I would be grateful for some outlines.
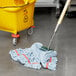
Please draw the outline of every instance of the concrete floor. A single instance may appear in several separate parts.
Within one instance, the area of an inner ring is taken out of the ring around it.
[[[33,35],[32,35],[28,37],[27,38],[26,31],[24,31],[20,32],[21,37],[18,44],[16,45],[18,46],[14,46],[12,45],[12,41],[11,34],[9,33],[4,32],[0,31],[0,76],[75,76],[76,74],[76,70],[75,72],[76,68],[76,21],[75,17],[74,19],[69,19],[65,17],[65,18],[58,31],[56,35],[52,45],[51,48],[54,48],[58,53],[58,59],[59,61],[57,66],[57,70],[55,71],[45,70],[47,69],[36,70],[28,68],[25,67],[17,62],[13,61],[10,57],[9,54],[8,54],[11,49],[20,48],[30,47],[34,42],[40,42],[44,44],[46,46],[47,46],[50,38],[52,34],[57,21],[57,19],[55,17],[55,10],[52,10],[54,11],[48,13],[47,10],[43,10],[43,8],[41,12],[40,10],[35,12],[35,21],[36,29],[35,27],[34,31]]]

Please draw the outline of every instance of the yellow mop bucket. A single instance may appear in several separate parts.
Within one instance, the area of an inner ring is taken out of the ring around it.
[[[0,0],[0,30],[5,31],[12,33],[17,34],[17,32],[19,32],[25,29],[27,29],[34,25],[33,14],[34,16],[34,10],[35,0]]]

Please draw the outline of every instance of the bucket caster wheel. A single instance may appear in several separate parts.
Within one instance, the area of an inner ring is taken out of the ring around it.
[[[34,26],[30,27],[28,30],[27,28],[27,33],[29,36],[33,34],[33,29],[36,27]]]
[[[15,47],[17,44],[17,38],[13,38],[13,42],[12,42]]]
[[[21,36],[18,34],[12,34],[13,40],[12,42],[15,47],[17,44],[18,38]]]

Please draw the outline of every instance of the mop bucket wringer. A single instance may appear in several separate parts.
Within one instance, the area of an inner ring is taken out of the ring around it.
[[[17,38],[19,37],[19,33],[18,35],[17,33],[23,30],[28,29],[28,34],[31,35],[33,31],[34,25],[33,14],[34,16],[34,10],[35,2],[37,1],[33,0],[0,0],[0,30],[8,32],[13,33],[12,35],[13,39],[13,45],[16,45],[17,43]]]

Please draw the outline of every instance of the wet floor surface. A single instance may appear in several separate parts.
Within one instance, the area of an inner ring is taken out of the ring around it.
[[[74,18],[70,19],[65,17],[64,20],[59,28],[55,37],[52,43],[51,48],[55,49],[58,53],[58,60],[59,60],[58,62],[57,69],[56,71],[52,71],[45,69],[42,68],[41,70],[36,70],[28,68],[25,67],[17,62],[13,61],[10,57],[9,55],[9,51],[12,49],[19,48],[24,48],[29,47],[35,42],[40,42],[44,44],[46,46],[48,46],[49,41],[51,36],[52,36],[53,31],[56,24],[57,20],[55,17],[55,10],[52,10],[51,8],[51,12],[47,12],[49,11],[46,9],[45,10],[41,9],[41,10],[35,12],[35,16],[34,16],[36,28],[35,27],[33,35],[29,36],[26,35],[26,30],[21,32],[20,31],[20,36],[21,36],[17,45],[18,46],[14,46],[13,47],[12,42],[11,34],[6,32],[0,31],[0,76],[75,76],[76,74],[76,70],[75,72],[76,68],[76,18]]]

